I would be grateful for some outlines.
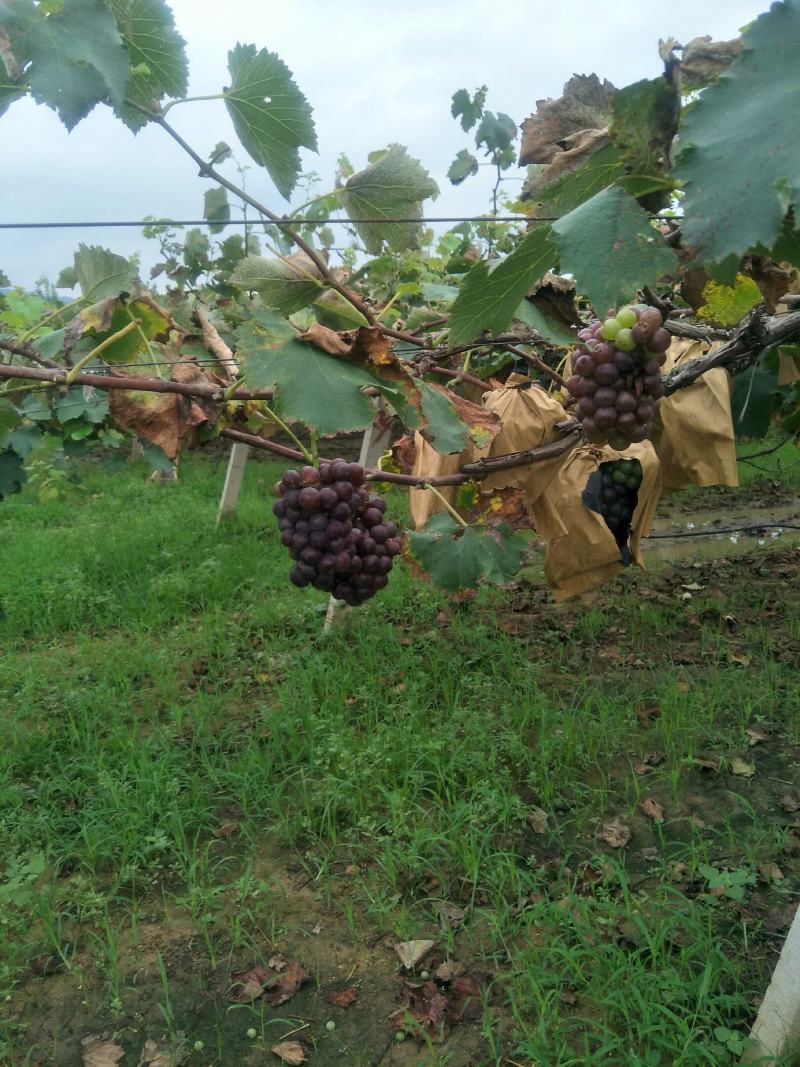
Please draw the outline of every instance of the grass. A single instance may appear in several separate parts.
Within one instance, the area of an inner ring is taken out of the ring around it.
[[[144,1037],[165,1038],[191,1064],[247,1064],[292,1026],[292,1007],[230,1004],[230,975],[284,947],[316,959],[310,991],[299,998],[312,1063],[395,1063],[389,1015],[402,987],[380,938],[436,938],[439,958],[459,959],[483,989],[482,1009],[441,1045],[421,1038],[415,1064],[734,1064],[781,944],[775,913],[795,901],[800,869],[793,817],[779,806],[796,778],[800,741],[798,561],[791,551],[772,549],[753,563],[713,560],[624,577],[601,594],[555,609],[535,583],[453,600],[398,570],[386,592],[321,635],[323,595],[293,590],[269,512],[275,465],[251,463],[239,511],[221,529],[214,525],[223,467],[193,456],[175,487],[147,484],[141,466],[114,475],[87,466],[80,490],[42,506],[26,494],[3,502],[0,518],[0,742],[0,991],[9,1009],[0,1025],[0,1062],[80,1064],[80,1036],[111,1031],[136,1063]],[[362,998],[334,1036],[325,1031],[325,995],[345,958],[353,963]],[[601,828],[616,816],[632,833],[623,849],[605,844]],[[646,797],[663,805],[661,822],[641,813]],[[753,778],[734,775],[736,757],[754,765]],[[441,925],[442,901],[464,917]],[[754,749],[745,730],[756,727],[769,736]],[[732,875],[744,879],[742,895],[725,889]],[[658,754],[651,771],[635,770],[648,753]],[[773,479],[781,454],[763,458]]]

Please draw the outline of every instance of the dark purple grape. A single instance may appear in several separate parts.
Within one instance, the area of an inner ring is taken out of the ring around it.
[[[349,464],[345,461],[341,459],[335,459],[331,465],[331,473],[335,481],[349,480]]]
[[[299,472],[293,469],[289,469],[284,472],[282,477],[282,481],[285,488],[299,488],[301,485],[301,477]]]
[[[620,377],[620,372],[615,363],[604,363],[596,368],[595,378],[599,385],[604,386],[609,386],[614,384]]]
[[[314,487],[319,485],[321,480],[319,471],[316,467],[308,466],[304,466],[299,473],[302,486]]]
[[[299,495],[299,489],[290,489],[284,493],[283,500],[286,506],[287,510],[298,507]]]
[[[327,531],[329,521],[329,517],[321,512],[317,512],[309,517],[308,522],[308,527],[310,531]]]
[[[291,582],[296,586],[300,588],[304,588],[309,584],[309,580],[295,568],[293,568],[289,576]]]
[[[313,586],[320,591],[329,592],[333,590],[335,583],[335,576],[331,574],[319,574],[312,581]]]
[[[308,536],[308,540],[310,545],[316,548],[321,549],[327,548],[329,544],[329,537],[326,531],[311,531]]]
[[[276,517],[281,518],[285,517],[286,513],[286,505],[284,500],[277,500],[272,507],[272,512]]]
[[[289,548],[292,544],[294,534],[292,529],[288,529],[281,532],[280,537],[281,544]]]
[[[321,508],[325,510],[331,510],[338,502],[340,498],[333,487],[326,485],[319,492],[319,503]]]
[[[365,535],[361,541],[359,547],[359,553],[364,557],[371,555],[376,547],[376,542],[371,536]]]
[[[661,313],[656,308],[647,306],[639,315],[639,323],[648,331],[651,337],[663,324],[663,318]]]
[[[637,404],[636,415],[640,423],[646,423],[653,417],[653,405],[645,400],[642,400]]]
[[[585,354],[580,356],[574,361],[573,369],[576,374],[583,377],[592,377],[595,372],[595,363],[591,356]]]
[[[635,443],[643,441],[647,438],[648,432],[647,426],[641,425],[637,425],[628,432],[628,436],[631,441]]]
[[[580,400],[576,406],[576,413],[581,420],[584,420],[588,417],[592,417],[595,412],[595,405],[593,399],[585,397]]]
[[[385,588],[388,584],[388,575],[384,574],[378,574],[373,579],[373,588],[377,591]]]
[[[336,557],[336,570],[342,573],[346,573],[350,570],[351,554],[344,550],[338,553]]]
[[[301,552],[300,557],[301,562],[313,566],[317,565],[322,555],[321,551],[313,547],[307,547]]]
[[[617,419],[617,427],[622,431],[627,433],[638,424],[636,414],[632,411],[628,410],[619,412]]]
[[[576,396],[582,395],[578,391],[580,384],[583,379],[578,374],[572,374],[565,382],[567,390],[571,395]]]
[[[384,556],[379,559],[379,574],[388,574],[391,570],[393,566],[393,560],[388,556]]]
[[[382,523],[382,511],[372,506],[364,511],[362,518],[363,523],[368,527]]]
[[[647,393],[652,395],[653,392],[658,390],[662,385],[662,380],[660,374],[654,374],[643,377],[643,385],[644,389]]]
[[[588,397],[593,395],[598,388],[598,384],[594,379],[588,378],[579,378],[575,395],[579,397]]]
[[[299,494],[298,501],[301,510],[309,513],[316,510],[319,506],[320,500],[320,493],[318,489],[312,487],[308,487],[301,490]]]
[[[636,365],[636,361],[630,353],[620,351],[616,351],[614,358],[614,365],[618,372],[622,374],[630,373]]]
[[[617,418],[617,411],[612,407],[599,407],[594,414],[594,420],[597,426],[602,429],[607,429],[615,425]]]
[[[380,523],[372,527],[370,531],[370,534],[373,539],[380,544],[386,541],[390,536],[388,527]]]
[[[643,373],[647,376],[659,374],[661,364],[658,361],[658,357],[653,356],[643,363],[642,369]]]
[[[348,481],[342,480],[338,480],[334,483],[333,488],[341,501],[348,501],[353,496],[354,490],[353,485]]]
[[[372,494],[369,499],[369,503],[370,507],[374,508],[381,512],[381,514],[385,513],[387,505],[385,500],[381,497],[375,494]]]
[[[614,357],[615,349],[613,345],[607,342],[599,342],[591,354],[595,364],[611,362]]]
[[[638,345],[642,346],[646,345],[651,333],[646,326],[639,321],[631,329],[631,331],[633,338]]]
[[[319,467],[321,482],[326,485],[330,484],[334,480],[331,471],[331,464],[322,460]]]
[[[625,412],[629,412],[635,410],[637,403],[637,398],[632,392],[625,390],[621,390],[617,395],[615,405],[618,411]]]
[[[603,386],[598,389],[593,397],[593,401],[597,408],[604,407],[614,407],[617,396],[617,391],[609,386]]]
[[[655,331],[647,345],[649,351],[655,353],[660,353],[664,352],[669,348],[671,341],[670,335],[665,329],[661,328]]]
[[[582,428],[586,436],[591,439],[595,437],[598,433],[598,427],[593,417],[587,417],[582,420]]]

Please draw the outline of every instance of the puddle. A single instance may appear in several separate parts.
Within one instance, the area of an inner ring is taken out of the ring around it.
[[[657,518],[650,536],[642,540],[647,562],[659,560],[668,561],[690,557],[720,557],[753,552],[761,548],[800,544],[800,506],[796,500],[790,504],[760,509],[755,514],[750,506],[729,506],[723,509],[700,511],[682,516],[678,519]]]

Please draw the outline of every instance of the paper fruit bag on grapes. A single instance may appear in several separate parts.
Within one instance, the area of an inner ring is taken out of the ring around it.
[[[676,489],[692,484],[703,486],[717,485],[738,486],[734,428],[731,405],[731,379],[725,368],[712,368],[691,384],[660,401],[654,421],[652,438],[661,462],[664,488]],[[709,346],[701,341],[674,339],[667,354],[664,372],[709,352]]]
[[[463,453],[447,454],[438,453],[417,430],[414,434],[414,462],[411,472],[414,476],[429,478],[456,473],[462,464],[471,460],[471,450],[467,449]],[[433,514],[444,510],[444,503],[428,490],[412,489],[409,492],[409,505],[411,518],[417,530],[422,529]],[[441,486],[438,491],[451,506],[455,506],[459,486]]]
[[[501,429],[488,448],[474,452],[473,459],[500,456],[536,448],[550,443],[560,438],[555,425],[566,420],[568,416],[558,398],[524,375],[514,373],[510,375],[504,385],[485,394],[483,400],[484,406],[497,413],[501,421]],[[564,455],[547,460],[494,472],[479,482],[479,489],[482,494],[513,487],[520,489],[527,511],[544,492],[564,462]]]
[[[532,509],[535,528],[547,542],[545,573],[556,602],[577,595],[611,580],[631,563],[644,567],[640,541],[650,530],[661,487],[659,460],[651,443],[646,441],[632,445],[622,452],[611,447],[588,444],[576,448],[562,465],[559,475]]]

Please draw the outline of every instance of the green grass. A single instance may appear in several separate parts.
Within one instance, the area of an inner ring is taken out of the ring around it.
[[[485,1063],[680,1065],[734,1063],[775,958],[775,940],[759,934],[767,908],[794,898],[800,871],[777,799],[787,788],[766,779],[795,780],[800,738],[800,701],[790,649],[800,637],[798,583],[709,560],[702,571],[625,578],[589,606],[549,607],[540,588],[524,583],[511,595],[489,590],[458,604],[399,569],[385,592],[322,635],[323,595],[292,589],[269,509],[276,466],[251,462],[238,513],[218,529],[214,520],[224,467],[192,456],[176,486],[150,485],[141,466],[113,476],[87,466],[80,493],[42,506],[26,494],[4,502],[0,514],[0,812],[0,990],[18,1010],[0,1029],[0,1058],[47,1055],[36,1032],[50,982],[31,988],[28,967],[44,953],[61,954],[92,1018],[123,1033],[137,1006],[124,950],[148,916],[184,915],[195,937],[196,967],[224,968],[286,932],[285,904],[268,891],[259,865],[266,853],[303,867],[350,938],[359,945],[372,929],[403,939],[435,935],[452,954],[493,975],[480,1030]],[[753,875],[766,863],[780,863],[785,881],[748,890],[748,905],[710,895],[701,865]],[[608,849],[597,834],[613,815],[632,826],[627,849]],[[437,917],[441,899],[466,911],[464,928],[442,934]],[[167,980],[157,998],[163,1030],[180,1031]],[[238,1063],[222,1019],[214,1064]],[[758,763],[752,783],[727,772],[737,753]],[[658,797],[666,819],[657,825],[640,814],[644,796]],[[750,751],[744,730],[764,723],[770,744]],[[737,618],[734,649],[750,658],[746,670],[732,658],[726,615]],[[632,768],[650,750],[663,758],[646,777]],[[545,833],[534,833],[528,816],[535,807],[548,814]],[[654,704],[661,714],[645,728],[636,711]],[[687,609],[680,582],[703,584]],[[697,767],[698,757],[720,761],[717,776]],[[238,831],[228,840],[217,833],[230,820]],[[211,1063],[209,1048],[191,1064]]]

